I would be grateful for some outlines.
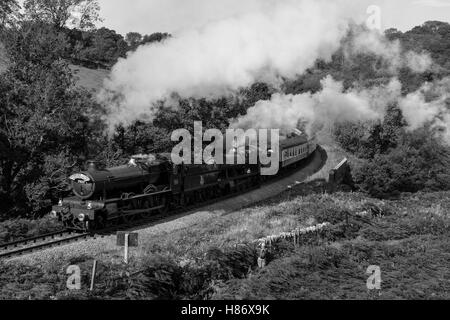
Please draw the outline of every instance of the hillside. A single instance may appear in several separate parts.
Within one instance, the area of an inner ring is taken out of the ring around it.
[[[76,79],[76,84],[80,87],[97,92],[102,88],[104,79],[109,75],[109,70],[101,69],[89,69],[81,66],[71,65],[70,64],[70,68],[74,74]]]
[[[76,79],[76,85],[85,88],[89,90],[97,91],[101,88],[103,84],[103,80],[109,75],[109,71],[104,69],[89,69],[81,66],[73,65],[69,65],[69,67],[73,73]],[[0,74],[6,70],[8,63],[8,58],[7,58],[3,44],[0,43]]]
[[[73,72],[75,79],[76,85],[83,88],[97,92],[102,88],[104,79],[109,75],[109,70],[101,69],[91,69],[80,66],[74,65],[69,65],[70,70]],[[8,60],[2,47],[0,43],[0,73],[4,72],[7,68]]]
[[[275,205],[273,210],[280,213],[282,208],[288,207],[300,216],[307,214],[313,216],[319,221],[331,221],[336,227],[306,245],[295,247],[289,242],[280,243],[273,252],[273,256],[267,268],[261,271],[252,272],[242,279],[233,279],[220,284],[213,295],[213,299],[407,299],[449,299],[449,281],[450,273],[447,266],[450,261],[449,250],[450,241],[449,232],[450,228],[448,211],[450,205],[448,193],[419,194],[413,196],[405,195],[403,199],[398,201],[375,201],[361,194],[348,194],[342,193],[334,195],[311,195]],[[365,273],[370,265],[379,266],[381,271],[381,290],[368,291],[366,284],[370,274]],[[344,223],[347,215],[349,223]]]
[[[223,215],[212,216],[180,229],[156,235],[139,250],[139,258],[127,271],[145,270],[132,279],[120,276],[124,269],[120,262],[121,253],[111,252],[113,258],[110,263],[102,263],[97,279],[97,290],[91,293],[87,290],[89,279],[83,278],[83,290],[78,292],[65,291],[65,268],[72,263],[79,264],[84,273],[88,274],[94,257],[88,253],[69,259],[55,259],[39,268],[34,265],[12,264],[0,265],[0,298],[28,298],[71,297],[151,299],[162,298],[169,299],[192,298],[233,299],[408,299],[449,298],[449,230],[450,193],[437,193],[406,195],[399,201],[376,201],[358,193],[340,193],[332,195],[315,194],[305,195],[300,187],[291,194],[281,195],[270,204],[257,206]],[[299,247],[288,241],[281,241],[270,248],[267,268],[258,271],[256,264],[256,249],[249,245],[235,246],[237,244],[324,221],[330,222],[333,226],[327,230],[302,241]],[[381,291],[367,291],[367,268],[371,265],[381,266]],[[21,282],[10,282],[19,278]]]

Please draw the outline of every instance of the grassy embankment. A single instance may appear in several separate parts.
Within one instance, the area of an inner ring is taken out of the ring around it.
[[[450,260],[450,227],[449,223],[450,193],[438,193],[407,195],[396,201],[380,201],[371,199],[359,193],[339,193],[333,195],[315,194],[304,196],[291,195],[291,200],[281,198],[273,203],[246,209],[200,223],[192,227],[159,236],[145,244],[141,261],[127,270],[123,266],[115,264],[103,264],[99,270],[97,290],[92,293],[86,292],[93,257],[85,256],[67,261],[57,261],[44,267],[12,265],[1,266],[1,282],[0,298],[94,297],[99,298],[239,298],[314,299],[359,299],[450,298],[450,272],[447,267]],[[312,237],[300,247],[294,247],[293,243],[282,242],[273,247],[268,266],[263,270],[256,270],[256,251],[253,245],[235,246],[255,239],[325,221],[331,222],[335,226],[318,237]],[[79,292],[65,292],[66,275],[65,270],[69,264],[79,264],[83,271],[83,290]],[[368,265],[377,265],[381,267],[382,289],[379,293],[369,292],[366,287]],[[144,273],[131,277],[124,276],[117,278],[122,271],[132,272],[138,269],[145,269]],[[301,189],[292,192],[301,194]]]

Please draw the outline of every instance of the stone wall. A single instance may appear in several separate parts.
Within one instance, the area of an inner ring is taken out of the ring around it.
[[[351,176],[350,167],[348,160],[349,159],[344,159],[333,169],[330,171],[329,176],[328,183],[330,191],[333,192],[336,188],[338,186],[347,182]]]

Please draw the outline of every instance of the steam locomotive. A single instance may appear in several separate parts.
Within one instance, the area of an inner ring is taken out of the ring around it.
[[[118,167],[104,168],[97,163],[92,161],[88,162],[86,171],[74,174],[69,178],[71,185],[73,196],[69,198],[61,199],[57,205],[52,207],[52,215],[56,217],[63,222],[66,228],[79,231],[93,231],[146,218],[150,215],[164,214],[173,209],[185,207],[229,194],[238,193],[260,186],[266,177],[261,176],[261,164],[227,165],[229,164],[177,165],[172,163],[170,154],[133,156],[129,163]],[[280,142],[279,163],[281,170],[294,166],[310,156],[316,150],[317,145],[314,138],[309,138],[304,134],[293,134]]]

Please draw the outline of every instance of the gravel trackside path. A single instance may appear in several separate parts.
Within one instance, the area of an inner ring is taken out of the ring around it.
[[[291,175],[271,183],[253,191],[186,213],[187,212],[168,218],[164,219],[148,225],[137,228],[134,231],[139,233],[139,241],[140,245],[144,244],[152,238],[159,235],[170,237],[171,232],[185,228],[218,216],[224,215],[259,201],[265,200],[278,194],[286,190],[288,186],[303,181],[321,169],[326,161],[326,153],[321,149],[316,151],[306,166]],[[123,249],[116,246],[116,235],[100,237],[45,250],[10,259],[7,263],[20,263],[34,265],[43,265],[56,262],[67,261],[80,256],[94,257],[99,261],[117,262],[121,260],[123,255]],[[131,260],[134,256],[139,255],[139,249],[132,249],[130,253]]]

